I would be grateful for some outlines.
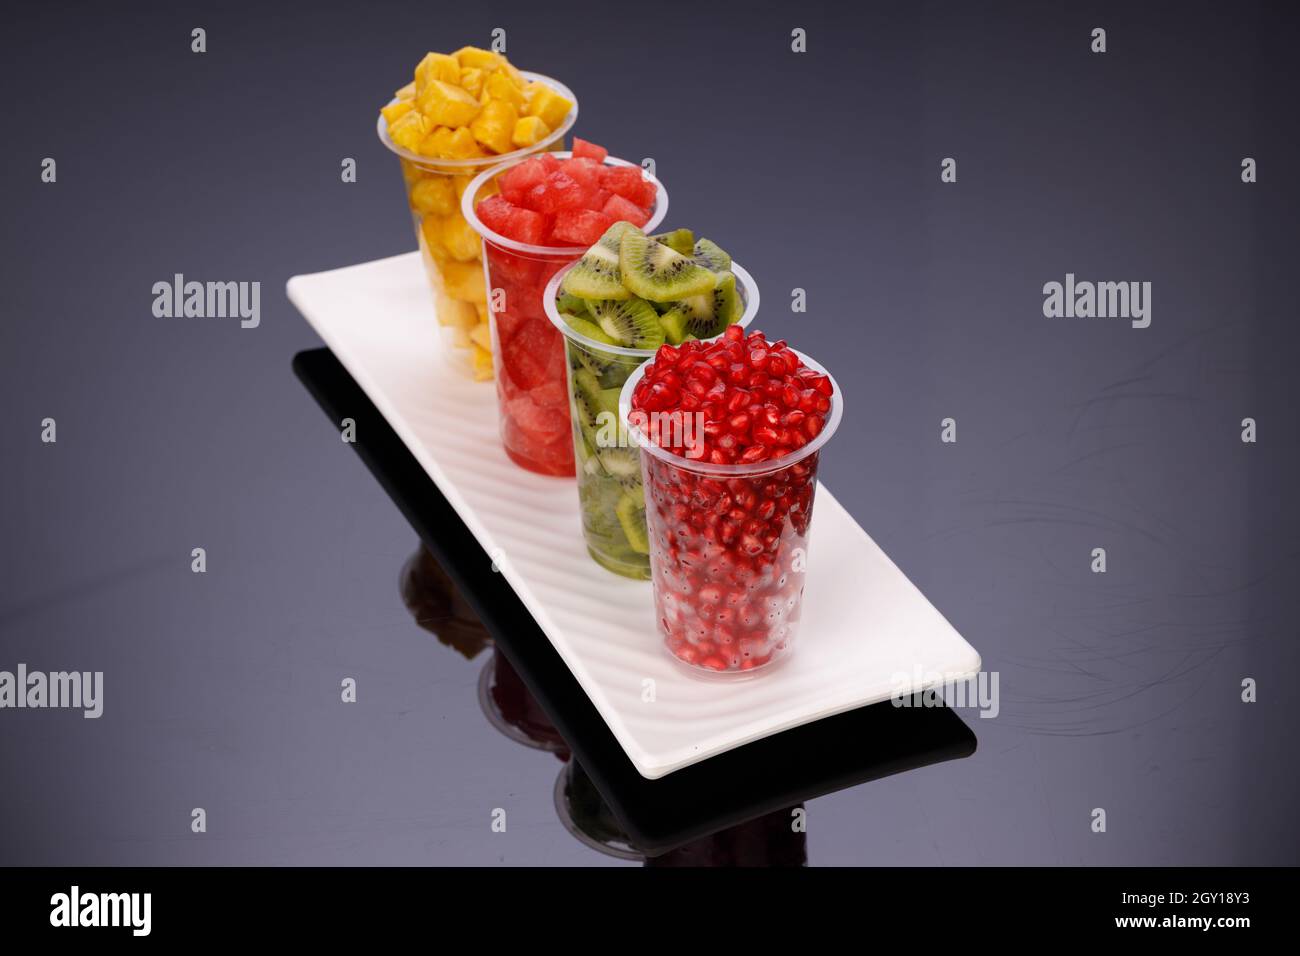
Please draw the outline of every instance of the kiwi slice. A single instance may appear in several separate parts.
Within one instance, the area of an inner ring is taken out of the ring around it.
[[[654,240],[637,230],[630,229],[624,232],[620,241],[619,266],[622,282],[635,295],[654,301],[673,301],[708,292],[714,285],[713,273],[667,246]]]
[[[582,317],[587,317],[586,300],[563,290],[556,298],[556,307],[559,312]]]
[[[639,503],[630,495],[626,493],[619,498],[615,508],[617,518],[631,548],[636,552],[644,555],[649,554],[649,545],[645,519],[644,505]]]
[[[622,346],[651,350],[656,349],[665,342],[664,330],[658,315],[649,303],[639,298],[632,298],[625,300],[601,300],[590,302],[588,307],[592,316],[605,334]]]
[[[657,241],[668,246],[684,256],[692,256],[694,252],[695,241],[693,231],[685,228],[680,228],[670,232],[658,234],[651,237]]]
[[[621,221],[612,225],[597,242],[579,260],[565,276],[563,283],[563,292],[585,299],[628,299],[631,294],[622,282],[620,272],[620,240],[622,235],[629,231],[641,233],[629,223]]]
[[[720,273],[731,269],[731,256],[708,238],[702,238],[694,244],[693,252],[687,254],[692,256],[694,262],[711,272]]]
[[[572,329],[584,337],[606,345],[613,345],[618,344],[604,332],[602,328],[588,319],[565,311],[562,316]]]
[[[726,272],[718,276],[716,286],[708,293],[687,298],[676,303],[671,310],[660,317],[660,321],[670,342],[677,345],[689,335],[704,340],[720,334],[729,326],[739,320],[743,311],[739,296],[736,291],[734,274]]]

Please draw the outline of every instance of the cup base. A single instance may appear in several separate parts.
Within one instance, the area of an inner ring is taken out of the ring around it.
[[[788,648],[785,652],[763,664],[747,670],[718,670],[686,662],[671,651],[666,642],[661,642],[662,651],[680,671],[696,679],[719,682],[733,682],[744,681],[763,676],[782,666],[794,654],[794,648]]]
[[[630,564],[602,554],[588,544],[587,549],[589,554],[595,562],[607,570],[622,577],[638,580],[651,580],[651,575],[648,563],[636,564]]]
[[[503,446],[508,457],[516,464],[528,471],[546,476],[566,478],[575,478],[575,472],[571,463],[568,468],[559,468],[529,459],[507,447]]]

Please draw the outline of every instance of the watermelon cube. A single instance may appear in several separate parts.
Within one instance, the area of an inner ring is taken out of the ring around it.
[[[530,190],[528,197],[528,205],[540,212],[553,213],[561,209],[571,209],[588,207],[596,192],[595,188],[584,186],[563,170],[558,170],[548,175],[542,183]]]
[[[563,209],[556,212],[553,230],[553,239],[573,245],[584,246],[594,245],[615,220],[604,212],[587,209]]]
[[[614,221],[628,221],[639,227],[643,227],[650,217],[650,211],[639,206],[618,194],[611,196],[604,206],[602,212]]]
[[[574,136],[572,154],[574,158],[586,158],[594,160],[598,164],[603,164],[608,154],[605,148]]]
[[[499,192],[515,205],[521,205],[523,198],[528,191],[544,180],[549,171],[540,157],[533,157],[509,169],[498,178]]]
[[[594,194],[600,187],[601,165],[590,159],[584,158],[566,160],[562,163],[561,170]]]
[[[487,228],[498,234],[517,241],[532,244],[540,243],[549,224],[545,217],[534,211],[514,205],[501,195],[490,197],[479,203],[476,209],[479,218]]]

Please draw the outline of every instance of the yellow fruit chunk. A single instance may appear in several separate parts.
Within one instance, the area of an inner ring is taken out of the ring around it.
[[[449,216],[458,209],[458,204],[454,186],[450,177],[442,175],[432,175],[420,179],[412,185],[409,191],[410,205],[423,215]]]
[[[411,111],[414,107],[413,101],[408,100],[399,100],[382,108],[381,112],[385,119],[390,129],[393,123],[402,116]]]
[[[526,115],[535,116],[543,120],[551,130],[559,127],[573,106],[572,102],[548,87],[535,82],[532,86],[533,92],[524,111]]]
[[[511,151],[513,131],[519,116],[514,105],[510,102],[498,99],[492,99],[485,105],[469,127],[475,139],[481,144],[496,153],[505,153]]]
[[[456,58],[450,55],[429,52],[415,68],[415,82],[417,99],[430,84],[440,81],[455,84],[459,82],[460,65]]]
[[[442,241],[443,229],[441,217],[434,215],[426,215],[421,219],[420,227],[421,239],[434,261],[440,261],[446,258],[447,253]]]
[[[506,59],[502,58],[499,69],[504,72],[518,89],[522,90],[527,86],[528,82],[524,77],[520,71],[511,64]]]
[[[477,68],[461,68],[459,86],[477,99],[483,90],[484,80],[483,71]]]
[[[487,77],[483,88],[489,98],[507,101],[518,108],[525,106],[525,98],[522,90],[502,71],[496,71]]]
[[[456,347],[464,349],[470,348],[474,344],[470,332],[463,328],[455,327],[452,331],[452,337],[453,343]]]
[[[550,130],[541,118],[534,116],[526,116],[517,120],[512,134],[511,141],[514,146],[521,148],[532,146],[549,134]]]
[[[462,329],[468,334],[470,330],[477,326],[477,315],[474,305],[468,302],[455,300],[445,295],[439,295],[437,299],[437,314],[438,320],[441,325]]]
[[[442,126],[436,128],[421,141],[417,151],[422,155],[431,157],[444,158],[449,157],[454,131]]]
[[[464,262],[478,259],[480,252],[480,238],[476,231],[458,214],[446,218],[443,225],[443,244],[452,258]]]
[[[390,139],[400,148],[412,151],[416,150],[432,126],[421,112],[412,110],[407,112],[392,123],[388,131]]]
[[[491,353],[491,343],[489,330],[487,325],[476,324],[469,332],[470,337],[476,345],[485,351]]]
[[[479,100],[459,87],[443,81],[434,80],[417,97],[417,105],[422,113],[434,124],[456,128],[467,125],[478,114],[480,107]]]
[[[473,158],[484,155],[477,142],[472,131],[469,127],[463,127],[458,129],[453,133],[450,145],[449,157],[459,159]]]
[[[496,69],[503,61],[502,57],[494,52],[471,46],[465,46],[453,54],[462,68],[476,68],[485,70]]]
[[[489,320],[488,315],[489,315],[486,303],[475,303],[475,307],[479,322],[486,325]]]
[[[473,377],[475,381],[486,381],[491,379],[493,374],[491,353],[475,345],[474,347],[472,361]]]
[[[486,293],[484,276],[481,264],[477,262],[462,262],[448,261],[443,268],[443,279],[447,294],[453,298],[472,303],[486,303]]]
[[[399,100],[407,100],[414,99],[416,94],[416,88],[413,80],[394,93],[394,97]]]

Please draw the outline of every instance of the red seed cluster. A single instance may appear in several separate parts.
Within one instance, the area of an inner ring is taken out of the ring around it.
[[[649,413],[699,413],[703,431],[700,459],[713,464],[746,464],[781,458],[805,446],[820,433],[831,407],[833,388],[830,378],[804,365],[783,339],[770,343],[761,331],[746,333],[738,326],[729,327],[723,337],[706,342],[688,341],[679,346],[664,345],[659,349],[632,396],[632,409]]]
[[[705,461],[716,464],[773,461],[773,467],[740,476],[709,475],[683,461],[684,468],[647,454],[643,456],[647,513],[657,618],[668,649],[682,661],[718,671],[748,671],[776,660],[788,650],[799,618],[808,530],[816,482],[817,452],[782,466],[774,461],[808,444],[823,429],[833,391],[829,378],[803,365],[783,342],[768,343],[762,333],[745,334],[734,325],[723,339],[661,349],[632,396],[633,409],[645,412],[701,411],[705,424]]]

